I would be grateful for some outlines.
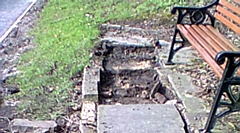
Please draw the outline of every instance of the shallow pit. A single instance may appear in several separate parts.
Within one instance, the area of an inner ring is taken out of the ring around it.
[[[152,104],[154,103],[163,104],[168,100],[174,99],[173,93],[168,89],[162,85],[159,79],[157,72],[153,69],[142,69],[138,70],[123,70],[117,73],[114,73],[110,71],[102,71],[100,75],[99,100],[101,105],[102,104],[111,104],[109,105],[116,104]]]
[[[103,66],[105,70],[110,71],[117,71],[125,69],[137,70],[142,69],[149,69],[158,66],[158,62],[156,57],[155,54],[155,48],[152,46],[116,46],[111,48],[106,56],[104,57],[103,62]]]

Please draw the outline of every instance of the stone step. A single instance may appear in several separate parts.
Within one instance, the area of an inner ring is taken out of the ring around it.
[[[153,133],[185,133],[184,128],[184,124],[177,110],[174,105],[170,104],[130,104],[128,105],[99,105],[98,108],[98,119],[97,123],[98,133]]]
[[[198,129],[203,129],[207,119],[208,115],[207,113],[208,113],[205,101],[191,94],[195,94],[199,89],[195,86],[193,85],[189,76],[173,72],[167,74],[170,82],[175,90],[179,98],[181,99],[184,106],[186,110],[185,112],[187,124],[190,125],[197,130]]]
[[[82,99],[85,101],[92,101],[98,103],[98,85],[100,81],[100,70],[97,66],[93,66],[89,67],[88,66],[84,68],[83,78],[82,87]]]

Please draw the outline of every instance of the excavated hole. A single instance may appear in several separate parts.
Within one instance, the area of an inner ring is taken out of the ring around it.
[[[101,86],[99,90],[100,98],[100,104],[114,104],[118,103],[125,104],[140,104],[140,103],[144,104],[159,103],[163,104],[164,103],[168,100],[174,99],[174,97],[170,90],[163,86],[159,80],[158,75],[156,71],[151,69],[147,69],[143,70],[139,70],[122,70],[121,72],[117,73],[112,73],[109,71],[102,71],[101,73],[101,77],[100,82]]]
[[[135,70],[152,68],[157,66],[158,65],[156,57],[154,53],[155,52],[155,48],[151,46],[114,46],[116,47],[112,47],[110,51],[108,53],[103,60],[103,65],[104,69],[108,71],[112,71],[116,72],[120,70],[128,69]]]
[[[118,104],[116,103],[125,104],[153,104],[151,103],[164,104],[168,100],[174,99],[174,96],[170,89],[164,86],[159,79],[157,71],[153,68],[158,66],[156,57],[154,53],[155,49],[154,47],[126,46],[117,46],[111,48],[107,53],[103,59],[103,63],[102,63],[104,70],[101,71],[100,77],[99,98],[100,104]]]

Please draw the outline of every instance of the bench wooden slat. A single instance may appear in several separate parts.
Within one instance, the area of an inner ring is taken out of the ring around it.
[[[216,28],[215,30],[212,26],[208,25],[206,26],[211,32],[212,30],[212,34],[213,32],[217,37],[217,39],[221,40],[223,42],[229,47],[232,49],[229,51],[240,51],[239,48],[238,48],[234,45],[221,34],[218,32],[216,32]]]
[[[184,25],[185,29],[187,29],[189,33],[191,33],[198,42],[198,44],[202,46],[203,48],[207,50],[207,51],[210,55],[213,59],[215,57],[212,55],[215,55],[218,53],[210,46],[212,45],[210,45],[206,42],[205,41],[190,25]]]
[[[199,25],[200,28],[206,32],[204,33],[210,33],[208,34],[211,38],[211,39],[218,43],[223,50],[228,51],[237,51],[239,50],[236,46],[232,45],[232,44],[229,40],[225,39],[225,38],[222,34],[218,33],[218,31],[216,29],[212,28],[212,26]]]
[[[200,27],[196,25],[192,25],[192,26],[197,32],[201,37],[202,38],[204,39],[206,43],[205,45],[207,45],[212,46],[212,50],[213,48],[216,53],[217,53],[223,50],[222,46],[221,48],[221,43],[219,44],[213,40],[210,36],[214,34],[210,32],[206,32],[202,29],[207,29],[205,28],[200,28]],[[214,56],[213,56],[214,59],[216,57]],[[215,55],[215,53],[213,54]]]
[[[235,22],[239,24],[240,24],[240,18],[232,13],[228,11],[222,7],[221,6],[217,6],[217,11],[221,12],[223,14]]]
[[[199,43],[199,45],[200,45],[209,53],[213,60],[217,54],[218,53],[224,50],[215,42],[210,38],[208,36],[210,33],[211,35],[211,32],[207,32],[205,33],[200,27],[196,25],[191,25],[191,26],[196,32],[193,34],[199,34],[199,36],[195,36],[195,39],[198,40],[202,40],[202,39],[204,40],[203,43]],[[226,64],[224,64],[219,67],[222,69],[224,69]],[[191,32],[191,29],[188,30]],[[208,33],[208,35],[207,35],[206,33]],[[187,28],[186,25],[185,27]],[[190,28],[189,26],[188,28]],[[221,43],[220,45],[222,45]]]
[[[178,28],[181,32],[189,41],[197,51],[201,51],[199,52],[204,59],[210,66],[217,75],[217,76],[221,78],[222,76],[223,71],[219,65],[218,64],[217,65],[215,61],[208,53],[201,45],[200,46],[198,41],[196,41],[196,40],[192,34],[190,34],[190,33],[183,25],[179,24],[177,26]]]
[[[226,25],[234,31],[239,34],[240,34],[240,28],[236,25],[231,22],[222,16],[218,13],[215,13],[215,18],[216,18],[224,24]]]
[[[224,45],[225,43],[220,39],[218,37],[215,33],[216,29],[215,31],[212,31],[205,26],[203,25],[199,25],[200,28],[206,33],[208,33],[208,35],[211,39],[212,40],[216,42],[218,44],[219,44],[222,49],[228,51],[226,50],[230,50],[232,49],[227,46],[228,45]]]
[[[223,7],[226,7],[236,13],[240,14],[240,8],[235,6],[234,5],[230,3],[225,0],[220,0],[219,4],[220,3]]]
[[[229,48],[225,49],[223,48],[226,47],[226,44],[222,42],[217,45],[223,46],[222,47],[223,49],[219,51],[216,52],[225,51],[223,50],[228,51],[238,51],[240,50],[236,47],[233,46],[236,46],[231,43],[231,41],[230,43],[227,39],[228,43],[227,45],[231,46],[234,48],[232,49],[228,47]],[[226,38],[220,34],[221,35],[215,38],[217,38],[220,39],[218,38],[225,39],[226,41]],[[212,27],[213,34],[215,34],[213,33],[219,34],[216,30]],[[223,70],[224,69],[226,64],[226,61],[224,64],[220,66]],[[200,25],[198,26],[201,27],[203,29],[207,29],[206,26]],[[206,40],[211,46],[213,43],[211,41]],[[238,73],[240,76],[240,69],[238,69],[237,71],[237,75]],[[198,31],[198,33],[202,34],[202,33]],[[208,34],[208,35],[212,35],[212,34]],[[205,39],[208,37],[204,37]],[[210,32],[205,32],[208,33]],[[214,39],[214,38],[210,38],[213,39]],[[214,46],[216,45],[215,43]]]
[[[240,6],[240,0],[232,0],[235,2],[239,4]]]

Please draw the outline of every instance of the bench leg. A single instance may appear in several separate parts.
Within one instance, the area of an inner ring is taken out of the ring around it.
[[[207,122],[205,126],[205,130],[206,132],[210,132],[211,128],[212,130],[216,122],[217,118],[216,114],[218,106],[220,105],[220,101],[222,96],[224,92],[224,87],[225,89],[229,86],[228,85],[224,85],[223,83],[223,81],[218,89],[217,93],[215,97],[214,102],[211,109],[210,113],[208,117]]]
[[[216,96],[209,115],[208,118],[207,122],[205,126],[205,130],[206,132],[210,132],[211,128],[212,130],[214,126],[217,121],[217,119],[219,119],[233,112],[239,111],[240,109],[240,98],[238,98],[234,97],[231,89],[231,85],[235,85],[239,84],[239,79],[235,79],[237,78],[233,77],[234,71],[235,70],[234,65],[232,66],[226,65],[226,66],[219,88],[218,88]],[[222,96],[223,96],[223,93],[226,93],[228,98],[230,102],[222,102],[220,101]],[[217,114],[217,109],[220,107],[227,107],[228,109],[229,110],[222,111]],[[227,63],[230,64],[234,64],[232,63]],[[229,80],[230,79],[232,80]]]
[[[169,54],[167,62],[164,64],[169,65],[173,65],[174,63],[172,61],[174,54],[179,50],[184,47],[184,42],[185,42],[187,41],[180,32],[177,28],[176,26],[175,29],[171,45]],[[179,34],[182,40],[181,41],[177,40],[176,39],[176,38],[178,34]],[[174,48],[174,45],[178,43],[182,44],[176,48]]]
[[[219,119],[225,116],[234,112],[236,112],[240,111],[240,100],[239,96],[238,99],[234,98],[234,97],[231,90],[230,89],[231,84],[225,84],[227,85],[223,85],[221,89],[220,87],[217,93],[217,96],[216,96],[211,110],[206,124],[205,129],[206,132],[210,132],[211,128],[212,130],[217,121],[217,119]],[[224,92],[226,92],[228,97],[231,102],[222,102],[220,101],[222,96]],[[229,109],[218,113],[219,114],[216,114],[218,107],[226,107]],[[225,89],[227,90],[224,90]]]

